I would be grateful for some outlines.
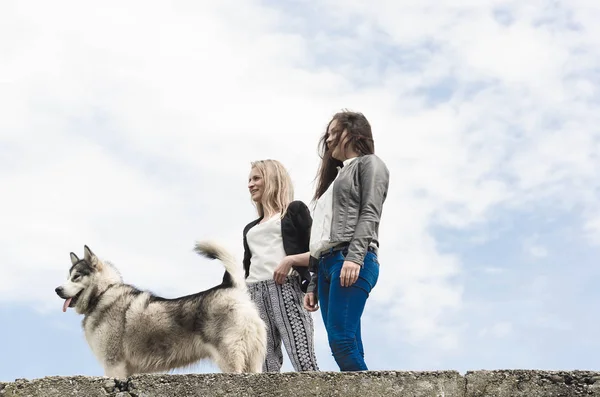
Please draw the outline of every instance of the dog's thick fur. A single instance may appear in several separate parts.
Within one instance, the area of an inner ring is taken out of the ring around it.
[[[243,276],[233,257],[222,248],[212,243],[196,243],[195,251],[209,258],[221,260],[226,270],[221,284],[202,292],[173,299],[166,299],[123,283],[119,272],[108,262],[102,261],[85,245],[83,259],[79,259],[74,253],[70,254],[72,264],[67,282],[55,290],[65,302],[63,310],[73,306],[77,313],[84,315],[82,326],[87,340],[92,350],[104,367],[106,377],[124,378],[139,373],[163,372],[190,365],[202,359],[212,359],[223,372],[261,372],[266,353],[266,327],[248,294]]]

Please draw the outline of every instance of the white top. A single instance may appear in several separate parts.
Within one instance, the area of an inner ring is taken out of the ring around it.
[[[333,185],[339,174],[340,169],[338,169],[338,173],[324,194],[316,201],[314,211],[312,215],[313,221],[311,231],[309,250],[310,250],[310,255],[319,259],[321,252],[337,245],[339,243],[330,241],[333,209]],[[353,161],[357,157],[353,157],[344,161],[343,163],[344,167]]]
[[[247,283],[251,283],[273,279],[275,269],[286,255],[283,244],[283,240],[281,230],[281,219],[280,214],[277,214],[267,220],[252,227],[247,233],[246,237],[249,248],[252,254],[249,275],[246,280]],[[290,274],[292,273],[293,269],[291,269]]]

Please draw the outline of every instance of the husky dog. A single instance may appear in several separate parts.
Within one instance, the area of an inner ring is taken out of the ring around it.
[[[224,249],[210,242],[199,242],[194,246],[197,253],[209,258],[221,260],[226,270],[221,284],[202,292],[173,299],[166,299],[123,283],[120,274],[112,264],[101,260],[85,245],[83,259],[79,259],[74,253],[70,253],[72,264],[67,282],[54,290],[64,300],[63,313],[70,307],[84,316],[82,324],[86,339],[93,352],[102,364],[107,377],[125,378],[138,373],[162,372],[188,366],[202,359],[212,359],[224,373],[261,372],[266,353],[266,327],[249,296],[241,270],[231,255]]]

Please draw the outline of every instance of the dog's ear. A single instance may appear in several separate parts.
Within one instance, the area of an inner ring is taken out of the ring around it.
[[[84,259],[87,261],[91,262],[92,258],[96,256],[95,255],[87,245],[84,245]]]
[[[97,257],[86,244],[84,247],[84,259],[90,263],[93,267],[97,268],[97,270],[101,270],[101,264]]]
[[[73,266],[74,265],[79,261],[79,259],[76,254],[75,255],[72,251],[70,254],[70,258]]]

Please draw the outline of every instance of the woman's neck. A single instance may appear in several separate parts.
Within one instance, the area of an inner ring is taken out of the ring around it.
[[[263,216],[261,220],[261,223],[273,217],[276,213],[277,212],[265,212],[264,211]]]
[[[345,162],[343,161],[359,156],[359,153],[358,153],[354,150],[350,148],[349,148],[345,150],[344,154],[344,158],[339,161]]]

